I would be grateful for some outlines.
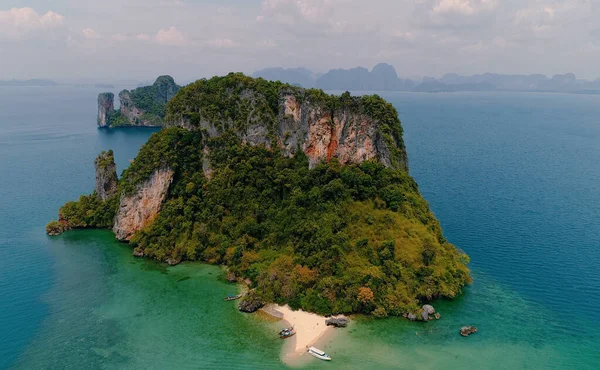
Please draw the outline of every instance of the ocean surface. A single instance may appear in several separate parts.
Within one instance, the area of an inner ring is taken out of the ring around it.
[[[549,94],[484,93],[431,94],[381,93],[398,108],[404,126],[411,171],[443,227],[447,238],[470,255],[474,283],[457,300],[434,302],[443,319],[422,325],[395,318],[380,320],[360,318],[324,346],[334,359],[330,364],[311,360],[304,368],[387,369],[599,369],[600,354],[600,96]],[[97,89],[68,87],[28,88],[0,88],[0,368],[31,369],[268,369],[285,368],[279,357],[282,343],[273,333],[272,325],[236,311],[234,302],[223,303],[222,297],[237,290],[225,282],[221,268],[194,263],[171,267],[151,261],[134,259],[128,246],[115,242],[108,230],[75,231],[51,239],[44,234],[45,223],[55,218],[60,205],[92,190],[94,182],[93,160],[101,150],[114,149],[119,173],[124,169],[153,131],[141,129],[105,131],[95,127]],[[457,335],[461,325],[476,325],[480,332],[466,339]]]

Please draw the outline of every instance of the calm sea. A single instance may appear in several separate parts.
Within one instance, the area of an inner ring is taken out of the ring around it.
[[[325,347],[334,359],[331,363],[312,362],[308,368],[381,369],[598,369],[600,354],[600,96],[495,93],[433,94],[383,93],[400,111],[413,175],[442,225],[449,240],[469,254],[475,283],[457,300],[434,303],[443,319],[423,325],[396,319],[376,320],[361,318]],[[274,336],[268,324],[236,312],[234,304],[224,304],[222,297],[236,290],[224,282],[220,268],[198,264],[185,264],[173,267],[133,258],[128,247],[115,242],[109,231],[77,231],[54,238],[45,237],[44,227],[63,203],[92,190],[94,182],[93,158],[103,149],[114,149],[120,173],[153,131],[149,130],[99,131],[95,127],[97,89],[64,87],[0,89],[0,368],[39,369],[102,369],[235,368],[262,369],[284,367],[278,358],[282,342]],[[466,339],[457,334],[461,325],[476,325],[480,332]]]

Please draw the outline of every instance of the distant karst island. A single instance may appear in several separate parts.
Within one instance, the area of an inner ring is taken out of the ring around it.
[[[422,304],[437,298],[455,298],[471,280],[467,265],[470,259],[446,240],[440,226],[409,172],[402,126],[395,108],[378,95],[352,96],[347,92],[338,96],[283,83],[256,79],[238,73],[201,80],[179,89],[170,78],[162,77],[152,86],[121,93],[126,106],[115,119],[111,96],[105,96],[105,117],[139,125],[148,113],[164,119],[164,129],[153,134],[127,169],[117,178],[113,151],[104,152],[95,160],[96,190],[60,207],[57,220],[49,223],[46,229],[49,236],[80,228],[111,228],[118,240],[130,243],[134,256],[152,258],[172,265],[195,260],[227,266],[229,281],[247,282],[249,290],[240,304],[240,310],[253,311],[269,301],[321,314],[361,313],[382,317],[389,315],[428,320],[434,309]],[[164,117],[150,108],[167,106]]]
[[[0,80],[0,86],[20,87],[23,86],[37,86],[41,87],[48,86],[58,86],[58,83],[51,80],[41,79],[31,79],[27,80]]]
[[[133,90],[124,90],[119,93],[120,109],[115,111],[114,104],[114,94],[109,92],[99,94],[98,99],[98,114],[97,123],[100,128],[115,127],[159,127],[163,126],[165,118],[167,104],[180,89],[171,76],[159,76],[151,86],[139,87]]]
[[[252,75],[256,78],[260,77],[269,80],[278,80],[283,82],[308,88],[314,87],[325,90],[354,91],[393,91],[438,92],[485,91],[547,92],[579,93],[597,94],[600,89],[600,79],[593,81],[581,80],[571,73],[554,75],[550,78],[542,74],[522,75],[511,75],[488,73],[465,76],[449,73],[440,78],[428,77],[419,80],[403,79],[399,77],[394,67],[388,64],[379,63],[371,71],[362,67],[350,69],[334,69],[324,74],[318,74],[304,68],[269,68],[258,71]]]

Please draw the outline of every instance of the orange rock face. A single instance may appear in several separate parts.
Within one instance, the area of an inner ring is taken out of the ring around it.
[[[167,194],[169,187],[173,180],[174,171],[168,168],[162,168],[153,172],[149,179],[140,185],[135,193],[127,196],[122,195],[118,212],[115,218],[115,223],[113,230],[117,238],[122,241],[129,241],[135,232],[140,230],[151,222],[156,217]]]
[[[329,161],[333,158],[337,158],[342,164],[351,163],[359,163],[365,160],[377,158],[377,149],[374,144],[376,135],[376,125],[370,118],[359,114],[352,114],[344,110],[333,112],[320,107],[299,104],[295,96],[285,96],[284,101],[285,120],[292,121],[285,124],[289,127],[299,127],[294,133],[298,136],[302,136],[303,128],[306,132],[306,137],[297,137],[294,142],[300,143],[303,150],[309,158],[311,168],[321,161]],[[288,146],[287,150],[294,150]],[[285,143],[281,146],[286,148]]]

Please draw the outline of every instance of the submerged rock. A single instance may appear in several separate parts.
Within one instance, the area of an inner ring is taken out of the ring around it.
[[[463,326],[460,330],[460,335],[464,337],[466,337],[477,332],[479,330],[474,326]]]
[[[326,326],[342,327],[346,327],[348,324],[349,320],[347,317],[343,316],[339,316],[335,317],[331,317],[326,320]]]

